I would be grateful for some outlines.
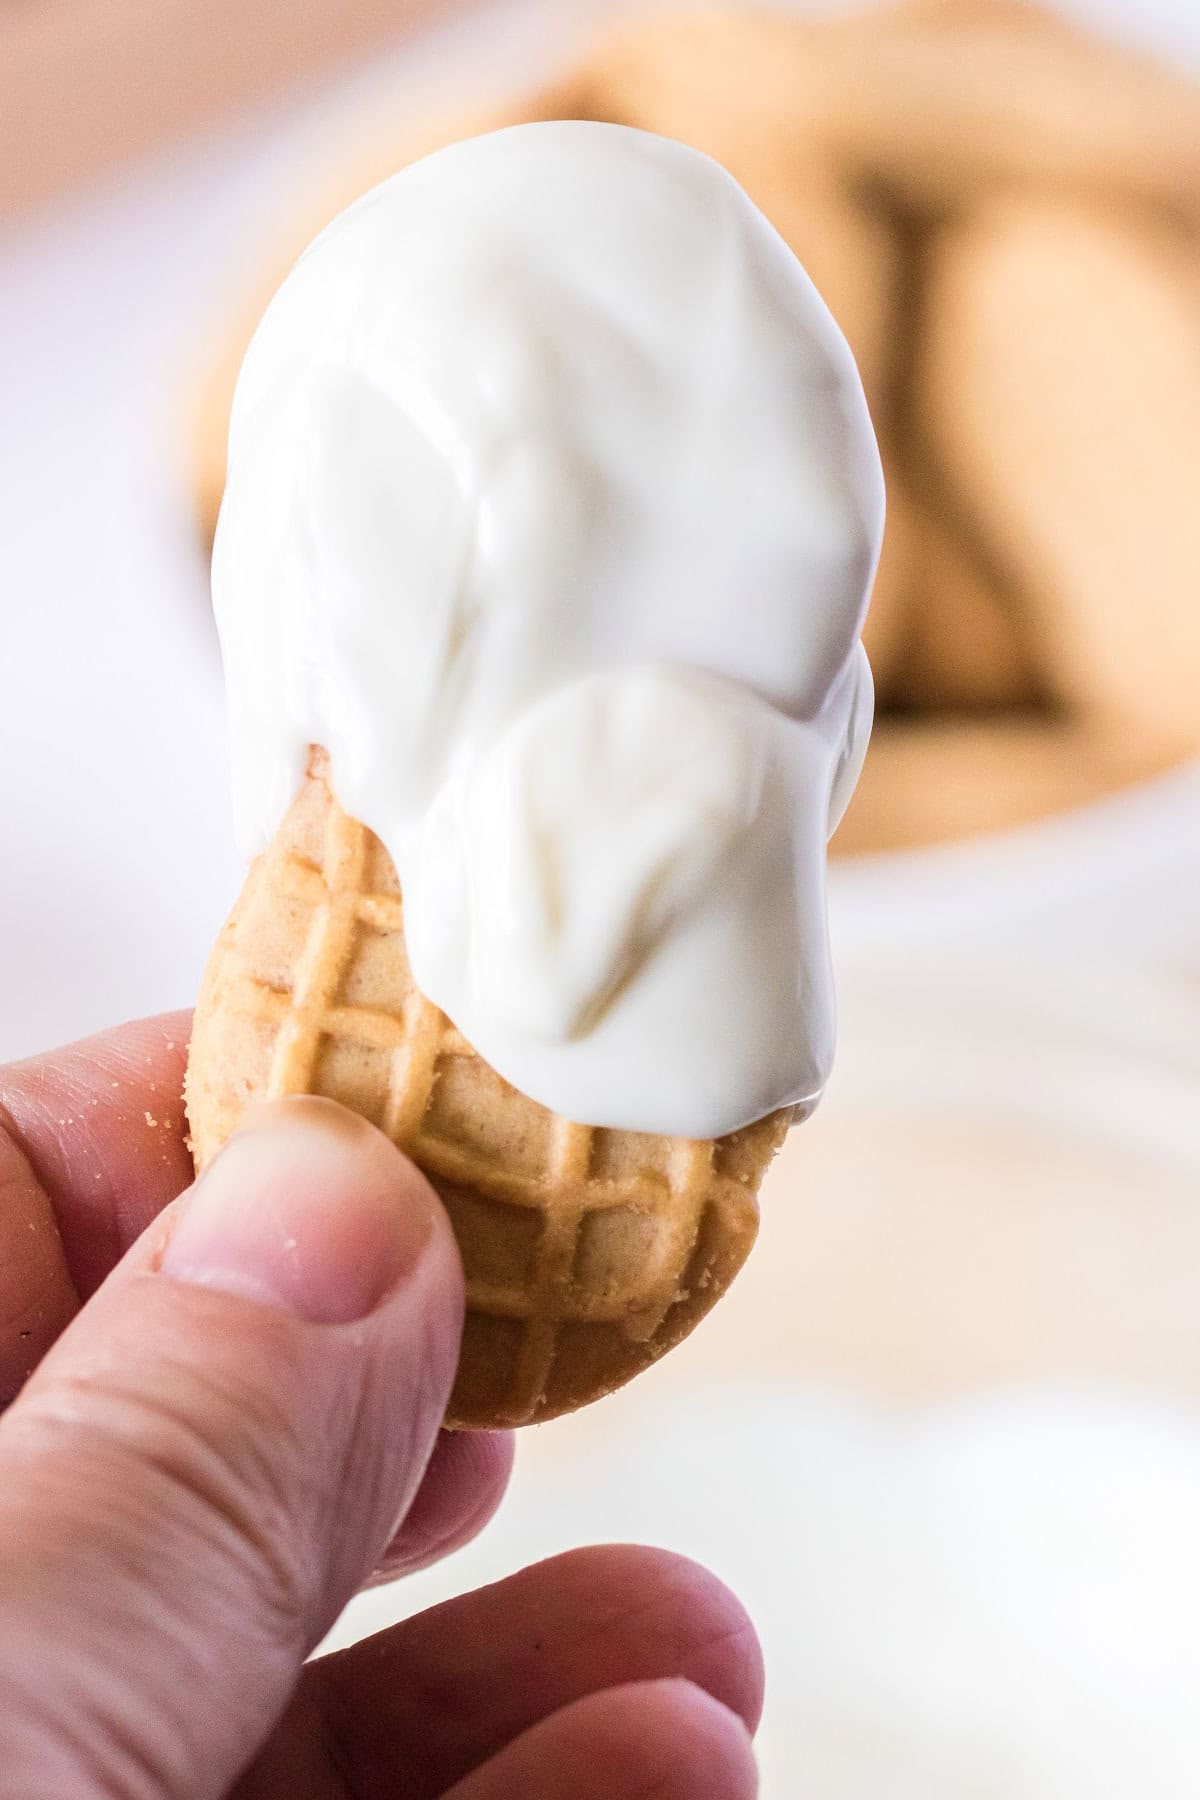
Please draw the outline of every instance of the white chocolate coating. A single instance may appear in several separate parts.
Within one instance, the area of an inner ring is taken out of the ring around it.
[[[853,790],[871,726],[871,678],[858,637],[883,529],[883,474],[850,350],[798,263],[731,178],[711,160],[675,142],[612,125],[557,123],[517,127],[444,149],[366,194],[315,241],[278,291],[249,349],[238,385],[212,581],[228,679],[239,831],[250,853],[269,840],[299,782],[310,742],[328,748],[338,800],[383,838],[402,878],[413,976],[497,1071],[538,1101],[589,1124],[707,1137],[820,1095],[833,1056],[834,1010],[824,911],[824,841]]]

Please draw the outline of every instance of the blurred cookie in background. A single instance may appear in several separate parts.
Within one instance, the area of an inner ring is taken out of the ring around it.
[[[931,257],[916,396],[918,429],[927,454],[1022,597],[1027,641],[1043,686],[1061,705],[1084,716],[1135,724],[1183,752],[1195,736],[1200,697],[1200,272],[1195,251],[1154,220],[1050,198],[1019,197],[990,202],[941,236]]]
[[[1018,598],[1000,576],[986,550],[932,504],[927,504],[907,528],[920,550],[920,601],[910,606],[894,677],[883,701],[895,711],[962,713],[1039,710],[1047,697],[1035,667]]]
[[[202,528],[211,534],[222,490],[229,402],[244,348],[272,290],[313,233],[367,186],[445,142],[526,119],[581,117],[631,124],[681,138],[725,163],[804,263],[855,350],[883,448],[889,495],[888,534],[865,636],[876,675],[879,721],[861,786],[834,843],[841,852],[903,847],[1017,826],[1145,779],[1200,750],[1200,88],[1177,73],[1023,0],[902,0],[896,5],[822,17],[738,11],[660,14],[621,28],[550,85],[353,149],[324,193],[300,197],[295,223],[207,361],[196,406],[196,484]]]
[[[854,13],[823,40],[818,135],[841,164],[917,219],[933,219],[970,207],[991,191],[1015,188],[1062,190],[1106,199],[1122,193],[1138,204],[1169,207],[1194,220],[1200,207],[1200,128],[1194,82],[1151,57],[1070,23],[1053,9],[1016,0],[910,0],[909,4]]]

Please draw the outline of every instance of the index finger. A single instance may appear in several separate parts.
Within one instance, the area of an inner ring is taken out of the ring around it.
[[[127,1024],[46,1055],[0,1067],[0,1271],[28,1260],[30,1236],[57,1235],[61,1262],[78,1304],[92,1293],[149,1222],[194,1179],[181,1094],[192,1016],[185,1011]],[[10,1310],[0,1289],[0,1320]]]

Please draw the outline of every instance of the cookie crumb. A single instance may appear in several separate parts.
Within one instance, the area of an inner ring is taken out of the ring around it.
[[[148,1110],[144,1114],[145,1121],[150,1128],[157,1128],[158,1122],[154,1116]]]

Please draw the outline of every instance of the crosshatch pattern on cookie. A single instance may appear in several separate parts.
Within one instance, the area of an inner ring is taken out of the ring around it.
[[[234,1018],[270,1037],[269,1061],[259,1091],[266,1097],[325,1092],[358,1110],[404,1148],[437,1183],[456,1231],[466,1275],[469,1343],[486,1341],[496,1404],[511,1423],[533,1417],[552,1390],[556,1356],[565,1342],[600,1365],[618,1340],[647,1347],[647,1361],[671,1311],[711,1279],[709,1245],[720,1208],[756,1218],[753,1187],[764,1160],[764,1131],[782,1135],[782,1126],[759,1126],[713,1143],[589,1128],[528,1101],[478,1058],[464,1038],[412,982],[403,948],[403,907],[390,859],[371,832],[335,805],[323,780],[311,781],[260,867],[225,1003]],[[257,931],[254,908],[270,907],[273,930]]]

